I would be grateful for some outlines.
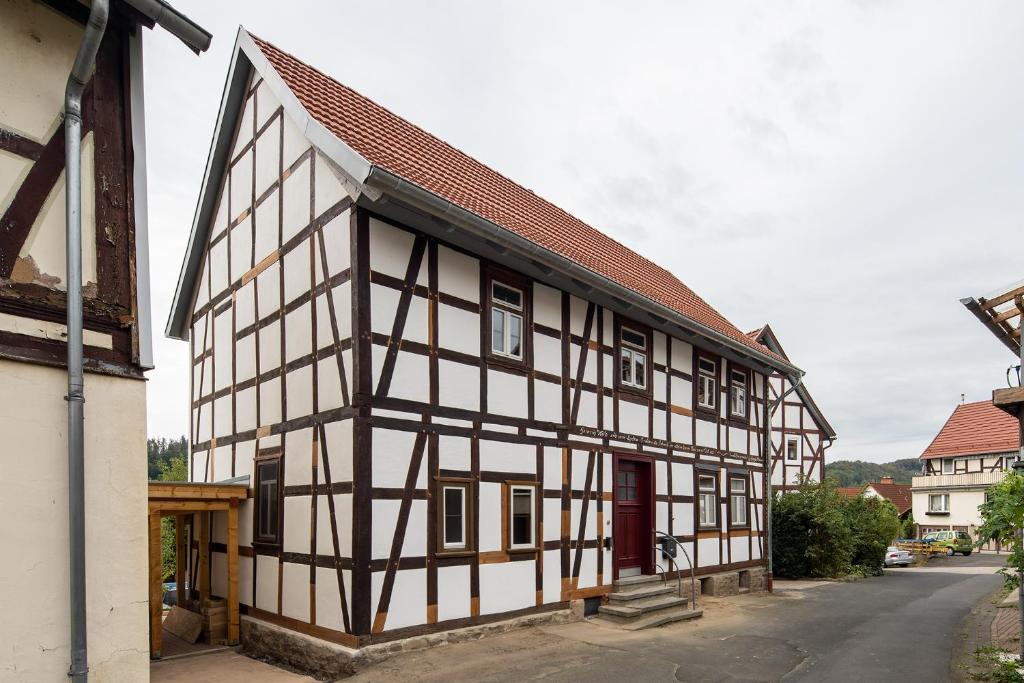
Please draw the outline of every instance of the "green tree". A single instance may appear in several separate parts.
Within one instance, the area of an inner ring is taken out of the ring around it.
[[[170,516],[161,518],[161,544],[162,578],[165,581],[175,576],[176,566],[176,517]],[[159,481],[187,481],[188,477],[187,460],[184,455],[174,456],[160,464],[159,471]]]
[[[1024,553],[1017,532],[1024,524],[1024,477],[1011,470],[999,483],[992,486],[987,490],[985,502],[979,508],[983,522],[978,531],[978,539],[977,543],[979,547],[989,541],[998,541],[1001,545],[1012,547],[1012,553],[1007,557],[1006,566],[1018,572],[1024,567]]]
[[[844,499],[831,483],[804,482],[796,492],[776,495],[773,505],[772,523],[773,545],[773,570],[777,575],[796,578],[805,576],[820,577],[837,576],[848,572],[853,551],[853,537],[844,509]]]
[[[908,513],[907,517],[901,521],[899,536],[900,538],[909,539],[915,538],[917,535],[917,525],[911,513]]]
[[[176,439],[158,438],[148,438],[147,445],[148,477],[151,481],[161,479],[162,466],[170,462],[172,458],[179,457],[187,458],[188,452],[188,445],[185,435]]]
[[[891,476],[896,484],[910,484],[912,477],[921,473],[921,461],[916,458],[908,458],[886,463],[874,463],[862,461],[849,461],[843,460],[826,463],[826,477],[834,480],[839,487],[860,486],[868,483],[880,481],[882,477]]]
[[[900,522],[897,509],[890,501],[876,497],[860,496],[844,501],[844,508],[852,534],[853,549],[850,561],[853,566],[862,568],[869,573],[879,573],[883,565],[886,549],[899,534]]]

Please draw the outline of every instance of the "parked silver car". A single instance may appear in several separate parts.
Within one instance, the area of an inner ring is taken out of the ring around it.
[[[886,549],[884,561],[885,567],[902,566],[910,566],[912,559],[911,553],[905,550],[901,550],[895,546],[891,546]]]

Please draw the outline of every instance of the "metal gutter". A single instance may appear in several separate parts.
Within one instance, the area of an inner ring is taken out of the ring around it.
[[[83,683],[88,680],[85,535],[84,426],[83,323],[81,193],[82,96],[94,66],[96,56],[105,31],[109,11],[108,0],[93,0],[88,21],[66,85],[64,113],[65,140],[66,216],[67,366],[68,442],[69,489],[68,506],[69,517],[70,623],[70,662],[68,675],[72,681]]]
[[[176,37],[197,54],[208,49],[212,39],[212,35],[200,26],[166,2],[162,0],[125,0],[126,3]]]
[[[428,191],[377,166],[372,166],[364,184],[418,207],[443,220],[541,263],[557,271],[568,274],[575,279],[606,292],[623,303],[627,308],[634,307],[643,310],[692,334],[707,338],[719,346],[790,375],[803,376],[804,372],[790,363],[759,352],[743,343],[689,318],[543,247]]]

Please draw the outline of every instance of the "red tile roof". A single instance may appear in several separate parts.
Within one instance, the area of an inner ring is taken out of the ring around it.
[[[836,489],[839,494],[845,497],[850,498],[856,498],[863,492],[864,488],[863,486],[856,487],[839,487]]]
[[[896,507],[901,515],[912,507],[911,485],[905,485],[873,482],[869,484],[879,495],[893,503]]]
[[[668,271],[459,150],[262,39],[251,37],[308,113],[370,163],[576,263],[756,351],[776,358],[780,357],[751,339]]]
[[[997,408],[989,401],[957,405],[953,413],[920,458],[926,459],[950,456],[1005,452],[1017,450],[1020,445],[1017,419]]]

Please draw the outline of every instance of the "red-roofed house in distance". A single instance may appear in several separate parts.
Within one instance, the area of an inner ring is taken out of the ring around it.
[[[965,531],[973,535],[981,522],[977,507],[984,502],[986,488],[1003,478],[1017,456],[1020,443],[1017,419],[987,401],[958,405],[934,439],[920,457],[923,462],[923,474],[912,479],[913,516],[922,535],[932,531],[949,530]]]
[[[192,365],[190,478],[201,483],[250,476],[255,498],[240,502],[242,639],[288,658],[288,649],[345,646],[342,650],[523,616],[596,608],[605,594],[618,593],[615,604],[599,606],[604,617],[648,626],[698,615],[686,599],[669,595],[636,605],[672,566],[653,548],[658,531],[679,542],[678,566],[694,565],[703,587],[717,593],[764,586],[766,459],[761,449],[770,376],[800,377],[803,373],[782,354],[739,330],[674,275],[478,161],[263,40],[240,29],[167,335],[190,341]],[[215,528],[209,547],[215,563],[223,562],[224,530]]]
[[[912,510],[912,501],[911,484],[896,484],[892,477],[885,476],[878,482],[873,482],[863,486],[863,495],[870,497],[879,497],[890,501],[896,508],[901,519],[906,519]]]

